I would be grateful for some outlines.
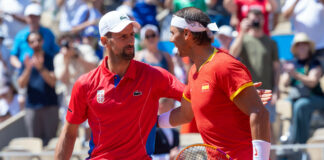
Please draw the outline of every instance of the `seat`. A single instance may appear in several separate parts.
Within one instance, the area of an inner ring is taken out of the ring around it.
[[[40,138],[30,137],[22,137],[18,138],[15,138],[10,141],[8,145],[3,149],[3,153],[7,153],[8,156],[3,156],[4,160],[36,160],[41,158],[37,155],[37,154],[41,153],[42,149],[43,142],[42,141]]]

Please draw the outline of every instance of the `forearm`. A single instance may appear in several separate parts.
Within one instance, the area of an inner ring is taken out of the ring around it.
[[[237,7],[235,3],[234,4],[233,0],[224,0],[223,3],[224,8],[233,15],[235,14],[236,16]]]
[[[298,2],[298,0],[296,0],[296,1],[292,6],[282,13],[285,18],[287,19],[291,17],[296,6]]]
[[[180,107],[173,109],[170,115],[170,124],[173,126],[177,126],[191,122],[193,118],[193,115],[188,113],[184,113],[186,112],[182,110],[181,105]]]
[[[16,14],[12,14],[12,17],[16,20],[22,23],[25,23],[26,25],[27,22],[25,17],[23,16],[18,15]]]
[[[18,58],[15,56],[11,56],[10,58],[10,62],[13,67],[14,65],[14,67],[19,69],[21,66],[22,65]]]
[[[310,78],[306,75],[298,73],[296,73],[296,75],[294,77],[299,80],[306,86],[310,88],[313,88],[318,84],[319,80],[320,79]]]
[[[68,130],[67,127],[64,127],[61,135],[57,144],[55,151],[55,160],[69,160],[71,156],[73,151],[74,145],[77,135],[76,133],[69,134],[71,133],[66,130]]]
[[[274,0],[268,0],[269,5],[270,9],[269,7],[268,12],[275,12],[277,10],[278,6],[277,2]]]
[[[29,82],[31,71],[31,69],[25,69],[22,74],[18,79],[18,83],[19,87],[24,88],[26,87]]]
[[[43,69],[39,71],[41,75],[44,79],[47,84],[54,88],[55,87],[56,79],[54,75],[55,74],[51,72],[45,68],[43,68]]]
[[[170,128],[184,124],[192,121],[194,115],[191,107],[191,103],[187,101],[182,98],[181,104],[182,106],[175,108],[168,112],[164,113],[159,116],[158,122],[158,126],[162,128]]]
[[[230,48],[229,53],[233,56],[237,58],[238,57],[239,57],[242,50],[243,41],[244,33],[242,33],[244,31],[241,31],[236,39],[234,40],[233,44]]]
[[[270,143],[270,127],[269,118],[269,114],[265,107],[263,107],[250,114],[250,120],[251,132],[252,140],[262,140]]]

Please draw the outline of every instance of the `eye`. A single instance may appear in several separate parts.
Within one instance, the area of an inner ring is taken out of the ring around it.
[[[135,35],[134,31],[132,34],[131,32],[131,36],[134,37]]]

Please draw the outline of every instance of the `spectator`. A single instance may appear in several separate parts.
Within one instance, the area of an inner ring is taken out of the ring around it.
[[[323,20],[324,14],[324,1],[322,0],[286,0],[286,2],[283,7],[282,10],[284,17],[289,18],[291,18],[292,23],[294,32],[296,33],[303,32],[308,35],[310,39],[314,42],[316,42],[315,49],[315,57],[319,57],[322,64],[323,70],[324,68],[324,35],[323,37],[324,31],[324,18]]]
[[[145,49],[142,50],[138,52],[135,59],[151,65],[154,66],[158,66],[163,68],[169,71],[169,72],[173,74],[174,72],[174,67],[173,62],[170,55],[168,53],[160,51],[158,48],[159,36],[159,32],[157,27],[153,25],[149,24],[144,26],[141,30],[141,38],[143,42]]]
[[[60,9],[61,8],[60,14],[61,14],[59,26],[59,30],[62,32],[70,32],[72,29],[72,25],[71,23],[76,16],[76,14],[78,10],[81,6],[85,4],[86,3],[82,0],[56,0],[57,5]]]
[[[156,18],[157,14],[157,8],[160,4],[159,5],[159,1],[155,0],[141,0],[136,2],[134,7],[133,10],[133,15],[136,21],[142,26],[144,26],[148,24],[152,24],[156,26],[159,26],[159,24]]]
[[[99,47],[99,39],[100,37],[99,32],[96,28],[92,27],[87,27],[89,28],[86,28],[82,36],[82,43],[86,45],[92,47],[93,50],[94,48],[95,54],[99,59],[101,59],[103,58],[103,49],[100,45]],[[80,49],[82,49],[81,47]]]
[[[43,38],[44,42],[43,45],[43,49],[45,53],[50,55],[53,56],[59,51],[59,47],[56,45],[55,41],[55,37],[53,33],[47,28],[41,26],[40,21],[42,11],[41,6],[37,3],[32,3],[27,6],[24,15],[25,13],[27,23],[29,26],[18,33],[15,38],[13,47],[11,51],[11,56],[10,61],[12,65],[16,68],[20,68],[26,56],[32,56],[34,52],[32,48],[31,49],[28,43],[27,40],[28,35],[32,32],[39,32]]]
[[[10,63],[10,51],[4,44],[4,42],[6,38],[1,29],[0,30],[0,56],[3,64],[6,69],[6,71],[9,77],[11,78],[11,73],[12,73],[14,69],[13,67]]]
[[[288,139],[288,143],[306,143],[309,137],[309,129],[310,119],[312,114],[315,109],[324,109],[324,95],[320,87],[319,82],[320,77],[323,75],[323,71],[320,66],[318,60],[311,58],[314,56],[315,46],[314,42],[308,38],[308,36],[304,33],[299,33],[294,36],[293,44],[291,50],[295,58],[291,63],[286,63],[283,67],[285,72],[282,77],[283,81],[286,86],[290,86],[289,96],[288,96],[292,103],[293,109],[291,129],[290,137]]]
[[[276,102],[278,98],[278,84],[280,69],[280,64],[278,56],[278,51],[276,43],[270,37],[265,34],[263,30],[264,23],[264,17],[262,11],[255,9],[251,9],[248,13],[247,18],[242,20],[241,27],[241,31],[238,36],[234,41],[230,49],[230,54],[237,58],[239,57],[242,62],[249,70],[251,74],[253,81],[262,82],[262,87],[265,89],[269,89],[273,90],[273,93],[271,103],[269,103],[265,106],[270,114],[270,122],[274,123],[276,114],[275,107]],[[272,138],[273,142],[276,138]]]
[[[133,10],[132,12],[132,10],[134,6],[135,0],[123,0],[121,5],[116,8],[116,11],[119,11],[125,13],[128,17],[129,15],[129,18],[134,20]]]
[[[253,9],[257,9],[261,10],[263,15],[264,15],[264,20],[263,31],[268,35],[270,35],[269,26],[269,21],[268,16],[269,18],[269,13],[272,13],[276,11],[277,7],[276,1],[274,0],[248,0],[250,1],[244,0],[224,0],[224,7],[231,13],[231,17],[230,24],[235,27],[236,27],[239,32],[240,26],[240,24],[243,19],[247,17],[249,10]]]
[[[224,7],[223,2],[225,0],[209,0],[207,4],[208,7],[207,12],[208,16],[210,17],[212,22],[217,22],[215,23],[219,26],[226,25],[230,25],[230,21],[231,15]]]
[[[92,47],[88,45],[78,44],[74,42],[73,36],[69,35],[64,35],[60,41],[61,48],[59,53],[54,58],[54,70],[55,76],[58,81],[56,88],[58,94],[62,94],[63,98],[61,104],[64,110],[64,115],[62,115],[63,120],[65,117],[69,101],[70,101],[71,93],[73,85],[78,78],[83,74],[88,72],[97,66],[98,60]]]
[[[218,32],[217,33],[217,38],[219,41],[221,45],[220,48],[225,50],[229,51],[231,45],[234,38],[233,35],[233,31],[232,27],[225,25],[220,27]]]
[[[17,33],[21,30],[26,27],[26,20],[24,16],[24,11],[26,7],[30,2],[32,0],[0,0],[0,19],[2,19],[2,25],[0,22],[0,27],[1,27],[6,37],[4,44],[6,47],[11,48],[13,44],[14,39]]]
[[[56,81],[54,73],[53,57],[49,54],[42,48],[44,40],[39,32],[31,32],[27,37],[27,41],[29,45],[32,49],[34,53],[32,57],[26,56],[23,64],[20,70],[19,78],[18,79],[18,83],[21,88],[27,88],[26,109],[25,121],[26,123],[28,136],[33,137],[39,137],[43,140],[43,144],[46,145],[51,138],[55,137],[58,125],[58,109],[57,96],[54,89]]]
[[[208,11],[207,10],[207,5],[205,1],[206,0],[173,0],[173,11],[176,12],[181,9],[188,7],[195,7],[203,11],[204,12]]]
[[[3,77],[4,78],[0,78],[0,122],[1,122],[15,115],[21,111],[24,107],[23,104],[20,103],[19,100],[17,92],[9,80]]]
[[[72,28],[72,30],[71,30],[73,34],[80,33],[84,33],[84,31],[85,29],[90,27],[96,29],[94,30],[98,30],[97,24],[101,16],[101,9],[103,4],[103,0],[86,0],[86,3],[80,6],[77,11],[74,18],[73,18],[71,22]]]

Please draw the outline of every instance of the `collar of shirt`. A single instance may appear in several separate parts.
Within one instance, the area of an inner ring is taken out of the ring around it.
[[[132,79],[134,80],[136,76],[136,65],[134,60],[131,60],[126,72],[124,76],[123,77],[123,78],[127,78]],[[108,61],[108,56],[106,56],[103,61],[101,65],[103,73],[110,79],[114,77],[115,73],[111,72],[108,68],[107,59]]]

